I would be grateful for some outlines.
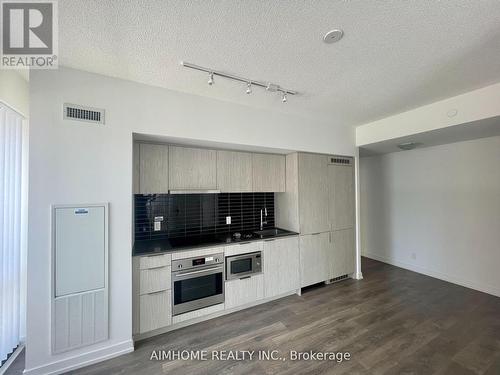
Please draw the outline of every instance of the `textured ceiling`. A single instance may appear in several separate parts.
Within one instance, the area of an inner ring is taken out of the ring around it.
[[[381,118],[500,81],[500,0],[410,1],[334,1],[330,0],[302,1],[224,0],[220,1],[110,0],[65,0],[59,2],[59,52],[61,65],[237,103],[331,121],[333,125],[357,125]],[[217,78],[214,86],[208,87],[206,74],[183,68],[179,64],[182,60],[262,81],[271,81],[303,93],[298,97],[292,97],[283,105],[278,97],[255,87],[253,95],[246,95],[244,85]],[[322,35],[332,28],[342,28],[346,34],[339,43],[329,45],[322,43]]]

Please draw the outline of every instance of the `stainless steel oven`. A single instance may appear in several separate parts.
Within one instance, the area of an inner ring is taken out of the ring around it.
[[[173,315],[176,315],[199,309],[224,302],[224,253],[213,254],[213,255],[176,260],[172,261],[172,283]]]
[[[239,255],[231,256],[226,257],[226,280],[236,279],[248,276],[262,272],[262,255],[260,251],[256,252]]]

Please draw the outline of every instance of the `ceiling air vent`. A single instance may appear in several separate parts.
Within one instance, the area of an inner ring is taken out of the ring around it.
[[[104,124],[105,114],[105,110],[96,108],[87,107],[66,103],[65,103],[63,108],[64,114],[64,119],[67,119],[81,121],[99,124]]]
[[[331,157],[329,158],[330,164],[343,165],[351,165],[353,161],[353,159],[352,158],[344,157]]]

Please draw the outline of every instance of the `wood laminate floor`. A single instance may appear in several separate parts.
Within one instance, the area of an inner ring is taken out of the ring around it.
[[[369,259],[363,258],[363,280],[348,280],[332,285],[316,287],[305,290],[302,296],[292,296],[181,329],[137,343],[135,352],[72,372],[89,375],[98,374],[454,374],[500,374],[500,298],[479,292]],[[282,356],[289,357],[289,350],[349,352],[352,359],[339,363],[328,361],[235,361],[149,361],[152,350],[186,350],[227,350],[279,350]]]

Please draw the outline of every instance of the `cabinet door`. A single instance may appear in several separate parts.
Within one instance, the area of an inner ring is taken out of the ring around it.
[[[252,154],[250,153],[227,151],[217,151],[217,188],[223,192],[252,192]]]
[[[253,275],[253,276],[240,279],[229,280],[225,282],[225,308],[228,309],[252,303],[264,298],[264,274]]]
[[[327,175],[328,171],[327,166],[327,157],[324,155],[300,153],[299,156],[299,222],[301,234],[308,234],[320,232],[325,232],[330,230],[328,219],[328,194]]]
[[[139,191],[141,194],[162,193],[167,193],[169,188],[168,167],[168,146],[164,145],[146,144],[139,144]]]
[[[352,166],[336,165],[328,165],[329,206],[329,221],[331,226],[331,230],[345,229],[354,227],[355,202],[354,185],[354,175]]]
[[[158,292],[142,295],[140,297],[140,309],[139,313],[140,317],[140,333],[142,333],[161,328],[171,324],[171,293],[170,289],[165,291]]]
[[[331,242],[329,250],[329,278],[333,278],[354,273],[355,269],[355,239],[354,228],[350,228],[331,232]]]
[[[285,155],[265,154],[252,154],[253,184],[253,191],[258,192],[285,192]]]
[[[216,158],[217,152],[213,150],[171,146],[169,148],[169,177],[170,189],[216,189]]]
[[[266,298],[271,297],[295,290],[300,288],[299,251],[298,237],[290,237],[292,238],[279,239],[264,241],[264,252],[263,256],[264,274],[264,293]]]
[[[330,239],[329,238],[329,232],[319,233],[320,234],[304,235],[300,235],[300,257],[301,279],[301,287],[307,286],[324,281],[329,279],[329,271],[330,271],[328,263]]]

